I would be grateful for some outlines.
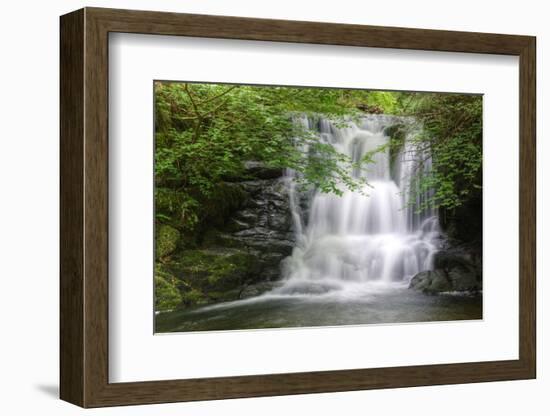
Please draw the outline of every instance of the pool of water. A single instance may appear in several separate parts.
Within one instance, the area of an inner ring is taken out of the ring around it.
[[[281,293],[275,291],[255,298],[157,314],[155,320],[155,332],[175,332],[303,327],[376,324],[440,321],[469,320],[482,320],[482,296],[453,293],[429,295],[410,290],[403,286],[362,287],[343,290],[332,290],[324,292],[317,288],[309,292]]]

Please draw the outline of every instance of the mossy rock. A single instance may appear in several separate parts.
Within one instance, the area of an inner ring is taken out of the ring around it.
[[[205,304],[209,302],[209,300],[206,295],[197,289],[191,288],[189,291],[185,291],[181,294],[182,302],[179,307],[193,306],[196,305]]]
[[[182,301],[182,298],[180,293],[176,286],[176,278],[168,273],[160,270],[157,268],[154,279],[155,287],[155,311],[166,311],[175,309]]]
[[[184,251],[176,262],[171,266],[178,277],[192,287],[199,290],[207,295],[222,293],[238,289],[243,285],[252,280],[259,274],[257,258],[253,255],[243,251],[235,249],[219,248],[220,249],[196,250],[190,250]]]
[[[175,228],[171,226],[163,224],[159,226],[157,230],[156,241],[156,257],[161,258],[165,257],[173,253],[177,247],[178,241],[180,238],[180,232]]]

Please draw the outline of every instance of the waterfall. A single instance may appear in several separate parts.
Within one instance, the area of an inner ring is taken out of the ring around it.
[[[369,152],[384,149],[373,153],[372,162],[364,169],[350,168],[353,179],[365,179],[367,183],[361,189],[354,191],[348,189],[342,184],[342,195],[321,192],[317,190],[304,194],[298,189],[296,172],[288,168],[286,175],[291,213],[297,242],[291,256],[285,260],[283,269],[284,283],[276,292],[283,294],[306,293],[321,293],[376,283],[389,284],[405,284],[418,272],[431,269],[434,255],[441,241],[437,211],[429,207],[419,212],[419,208],[433,195],[433,190],[420,192],[417,179],[431,170],[431,158],[429,149],[421,149],[414,139],[419,127],[410,119],[384,115],[368,115],[357,122],[347,121],[345,127],[338,126],[323,117],[316,120],[304,116],[296,118],[295,123],[317,136],[319,141],[330,145],[356,163]],[[386,129],[398,123],[405,125],[407,131],[403,146],[399,151],[390,153]],[[301,148],[306,156],[309,149]]]

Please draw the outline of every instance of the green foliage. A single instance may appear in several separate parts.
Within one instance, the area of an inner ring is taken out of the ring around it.
[[[482,158],[482,96],[478,95],[448,94],[411,94],[409,101],[409,112],[415,116],[422,124],[423,129],[415,140],[415,145],[422,149],[430,149],[432,156],[433,165],[430,174],[421,176],[418,181],[420,190],[435,189],[435,195],[418,209],[425,209],[428,205],[449,209],[453,209],[460,206],[474,194],[479,192],[481,188]]]
[[[202,208],[225,178],[242,176],[244,172],[243,162],[249,160],[263,161],[270,168],[291,168],[301,173],[303,186],[314,186],[324,192],[341,193],[340,183],[352,188],[359,188],[359,183],[349,173],[352,163],[347,156],[339,153],[332,147],[319,142],[317,136],[292,122],[292,114],[305,114],[311,116],[322,114],[343,125],[346,117],[355,117],[360,114],[357,104],[372,99],[387,106],[393,102],[383,93],[352,90],[278,87],[261,87],[207,84],[169,83],[156,82],[155,87],[155,132],[156,138],[155,161],[155,195],[157,206],[157,221],[166,222],[174,221],[184,229],[192,230],[205,219]],[[304,154],[300,149],[309,148],[308,154]]]
[[[317,88],[267,87],[208,84],[172,83],[156,82],[155,87],[156,148],[155,153],[155,178],[156,218],[162,223],[174,224],[184,230],[191,231],[209,218],[207,208],[211,201],[219,201],[219,189],[226,178],[244,176],[244,161],[251,160],[261,161],[271,168],[290,168],[298,171],[302,187],[314,187],[322,192],[341,194],[344,189],[361,190],[367,181],[351,176],[352,170],[365,169],[376,151],[369,154],[361,161],[355,163],[329,145],[320,142],[315,134],[292,122],[292,114],[304,114],[312,118],[321,113],[338,125],[345,125],[347,120],[360,116],[362,111],[415,116],[423,125],[423,132],[413,139],[418,149],[429,149],[433,156],[433,169],[430,175],[419,175],[415,192],[430,188],[437,190],[432,199],[423,202],[420,211],[430,206],[450,208],[460,206],[472,191],[480,186],[481,154],[481,96],[456,94],[415,93]],[[403,144],[404,136],[394,131],[391,142],[378,150],[389,148],[393,156]]]
[[[368,93],[368,101],[371,106],[375,106],[380,108],[381,112],[387,114],[395,114],[398,110],[398,101],[396,93],[384,91],[372,91]]]
[[[447,210],[453,210],[479,194],[481,187],[482,149],[482,96],[444,93],[380,93],[389,95],[393,98],[388,100],[386,108],[393,113],[405,116],[413,116],[414,120],[395,125],[385,131],[390,137],[389,142],[366,154],[363,161],[367,165],[376,153],[389,150],[392,162],[403,147],[406,140],[419,157],[416,171],[412,180],[412,188],[408,190],[413,196],[412,201],[416,201],[415,195],[420,194],[425,195],[428,190],[434,190],[433,196],[421,201],[420,206],[416,207],[418,212],[431,208],[443,208]],[[416,135],[406,135],[414,129],[411,123],[419,124]],[[432,163],[430,169],[424,169],[429,159]]]

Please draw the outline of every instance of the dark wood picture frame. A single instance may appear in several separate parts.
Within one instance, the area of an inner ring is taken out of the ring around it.
[[[86,8],[61,16],[60,57],[61,73],[60,110],[61,155],[60,304],[60,395],[62,399],[83,407],[92,407],[327,392],[536,378],[536,307],[535,246],[536,242],[535,171],[536,42],[534,37],[522,36],[367,26],[139,11]],[[519,56],[520,75],[519,108],[520,199],[519,284],[519,359],[515,360],[348,370],[124,383],[109,383],[108,373],[108,43],[109,32],[287,42],[510,55]]]

